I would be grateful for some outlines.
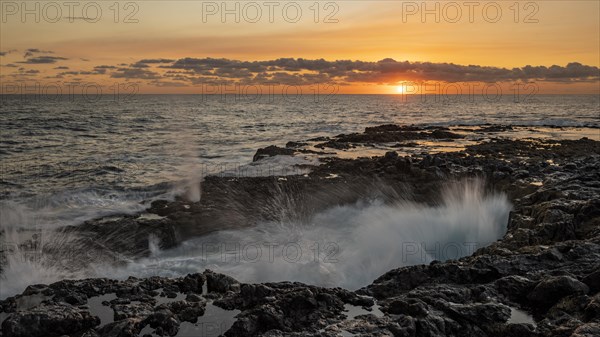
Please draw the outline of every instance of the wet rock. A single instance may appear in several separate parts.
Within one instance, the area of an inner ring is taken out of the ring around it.
[[[199,317],[204,315],[206,305],[206,301],[203,300],[195,302],[191,302],[186,300],[187,301],[178,301],[163,305],[158,308],[166,308],[173,312],[180,321],[185,321],[195,323]]]
[[[269,146],[267,147],[258,149],[253,158],[253,162],[255,162],[262,159],[266,157],[270,157],[278,155],[286,155],[290,156],[294,154],[295,150],[288,148],[283,148],[275,146]]]
[[[400,299],[393,300],[385,307],[386,311],[392,314],[401,314],[408,315],[412,317],[424,317],[429,313],[427,304],[422,301],[418,299],[412,298],[407,299],[399,298]]]
[[[569,337],[595,337],[600,336],[600,323],[587,323],[589,324],[584,324],[576,328],[572,335]]]
[[[137,337],[141,329],[141,325],[139,320],[134,318],[126,319],[110,323],[102,327],[98,330],[98,334],[102,337]]]
[[[435,131],[431,132],[430,136],[435,139],[460,139],[465,137],[463,136],[449,131],[439,130],[433,130]]]
[[[69,304],[77,306],[78,305],[85,305],[87,302],[87,296],[83,295],[79,293],[75,292],[75,293],[68,294],[65,298],[65,302],[69,303]]]
[[[599,270],[594,271],[587,275],[582,279],[582,282],[586,284],[590,289],[592,293],[596,293],[596,292],[600,291],[600,268],[597,269]]]
[[[322,149],[327,148],[337,149],[340,150],[345,150],[350,149],[355,147],[355,146],[348,142],[343,142],[330,140],[330,141],[325,142],[314,145],[314,147]]]
[[[193,302],[199,302],[203,301],[203,299],[200,295],[194,294],[188,294],[186,297],[186,301]]]
[[[208,292],[225,293],[231,291],[236,292],[240,292],[240,283],[232,277],[222,274],[215,273],[207,269],[204,274],[206,278],[207,282],[207,288]]]
[[[512,301],[519,303],[526,299],[526,295],[534,288],[535,282],[525,277],[514,275],[501,278],[495,281],[494,284],[499,293],[505,296]]]
[[[100,319],[96,316],[92,316],[89,311],[77,308],[67,304],[62,304],[44,304],[27,310],[14,313],[2,322],[2,332],[4,336],[25,337],[49,337],[67,335],[78,333],[94,327],[100,324]]]
[[[484,304],[451,305],[449,308],[452,313],[462,319],[465,319],[477,324],[494,323],[505,323],[510,317],[510,308],[504,305],[489,303]]]
[[[452,181],[478,176],[486,176],[486,190],[504,191],[514,205],[504,238],[458,260],[436,261],[428,265],[407,266],[388,271],[369,285],[355,292],[342,289],[317,287],[295,282],[244,284],[228,276],[210,271],[173,279],[158,277],[125,280],[91,279],[30,286],[23,294],[48,296],[31,308],[17,308],[24,296],[16,296],[0,301],[0,310],[13,314],[5,320],[1,329],[17,329],[22,336],[50,336],[54,333],[75,336],[137,336],[143,327],[150,326],[157,335],[173,335],[179,331],[180,321],[195,322],[204,315],[208,301],[224,310],[240,310],[231,329],[221,332],[228,336],[337,336],[346,332],[367,336],[470,336],[487,337],[596,336],[600,314],[599,281],[600,257],[600,152],[597,142],[587,139],[572,141],[550,140],[514,140],[499,138],[467,146],[464,151],[438,154],[414,153],[409,157],[401,157],[393,150],[380,157],[354,159],[326,158],[307,175],[280,177],[206,177],[201,186],[202,199],[197,203],[181,198],[153,202],[147,212],[160,216],[147,218],[129,215],[95,220],[68,230],[83,235],[87,241],[78,241],[86,250],[104,246],[133,259],[148,253],[150,235],[161,248],[175,245],[183,238],[204,235],[219,230],[251,226],[262,221],[282,221],[267,205],[282,203],[281,195],[301,214],[311,214],[330,207],[351,204],[374,194],[385,203],[393,204],[408,191],[415,202],[438,205],[440,187]],[[313,140],[341,149],[363,146],[387,147],[422,140],[430,142],[458,139],[448,128],[393,125],[383,125],[357,133]],[[81,306],[91,297],[114,293],[119,297],[104,304],[113,307],[117,321],[98,328],[96,319]],[[266,156],[302,152],[306,143],[292,142],[285,149],[271,147],[257,151],[257,160]],[[535,322],[513,322],[509,306],[533,313]],[[346,305],[362,307],[370,313],[348,319]],[[183,293],[186,300],[157,304],[158,292],[171,298]],[[510,127],[485,125],[480,130],[488,133],[510,131]],[[103,241],[105,237],[118,238],[113,242]],[[37,318],[19,320],[31,314]],[[462,129],[461,136],[471,129]],[[208,292],[203,295],[204,284]]]
[[[383,161],[386,162],[395,162],[398,158],[398,153],[394,151],[388,151],[390,152],[386,152],[383,158]]]
[[[167,309],[159,309],[147,318],[144,322],[144,324],[149,324],[160,335],[165,334],[170,336],[174,336],[178,332],[180,323],[174,313]]]
[[[587,294],[589,290],[588,286],[581,282],[569,276],[559,276],[555,277],[550,277],[544,280],[537,285],[528,296],[528,299],[537,303],[545,305],[551,305],[565,296],[581,294]]]
[[[138,304],[121,304],[113,306],[114,313],[114,317],[115,321],[122,320],[128,318],[140,318],[144,319],[153,313],[153,305],[146,303],[140,303]]]
[[[295,142],[291,141],[287,143],[286,142],[286,147],[289,148],[297,148],[301,147],[306,146],[309,144],[305,142]]]

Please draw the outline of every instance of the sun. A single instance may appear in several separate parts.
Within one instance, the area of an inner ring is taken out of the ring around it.
[[[406,91],[403,89],[405,89],[403,85],[399,86],[396,87],[396,92],[400,94],[402,94]]]

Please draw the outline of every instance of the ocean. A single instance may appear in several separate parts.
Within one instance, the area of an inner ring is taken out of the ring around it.
[[[77,225],[87,220],[109,215],[134,213],[143,210],[149,200],[160,198],[171,199],[204,176],[250,163],[257,149],[271,145],[285,146],[287,141],[301,141],[316,137],[363,131],[365,127],[391,123],[427,125],[478,125],[486,123],[518,125],[599,128],[600,97],[596,95],[538,95],[517,100],[511,96],[496,98],[458,96],[346,95],[284,97],[175,95],[137,95],[129,97],[39,96],[6,96],[0,96],[0,211],[0,229],[4,231],[36,228],[50,231],[64,225]],[[478,196],[475,202],[455,199],[439,209],[426,211],[411,204],[401,212],[378,204],[361,205],[345,210],[331,210],[317,217],[337,241],[359,249],[353,249],[354,253],[371,251],[377,247],[376,237],[364,231],[360,221],[380,223],[379,237],[394,236],[395,231],[390,219],[403,218],[407,224],[424,221],[421,215],[426,214],[428,223],[438,223],[448,215],[444,209],[455,215],[469,211],[478,219],[489,217],[494,226],[504,225],[510,206],[496,196]],[[107,267],[101,267],[84,276],[119,275],[178,275],[210,266],[219,270],[219,263],[205,259],[198,264],[197,252],[190,253],[189,248],[201,244],[202,238],[192,238],[182,246],[170,252],[157,252],[158,260],[135,262],[118,273]],[[316,284],[339,285],[354,288],[364,285],[393,266],[391,261],[366,271],[349,262],[323,273],[336,275]],[[298,269],[288,263],[262,265],[261,276],[249,277],[249,281],[271,279],[311,281],[301,275],[319,274],[323,264]],[[28,284],[84,275],[55,272],[32,276],[34,266],[27,272],[23,269],[3,284],[2,297],[15,293],[24,286],[18,280],[25,280]],[[267,233],[280,240],[290,233],[283,231],[272,232],[260,226],[252,230],[222,233],[209,240],[239,240],[243,238],[259,238]],[[251,273],[239,264],[228,264],[220,269],[242,278]],[[303,231],[307,247],[323,236],[323,231]],[[355,214],[344,220],[348,234],[340,236],[342,214]],[[474,204],[486,206],[491,211],[481,215]],[[386,215],[385,219],[373,220],[375,210]],[[483,239],[494,240],[499,234],[493,230]],[[556,136],[560,137],[561,129],[555,129]],[[148,264],[156,266],[149,272]],[[403,232],[396,235],[413,235]]]

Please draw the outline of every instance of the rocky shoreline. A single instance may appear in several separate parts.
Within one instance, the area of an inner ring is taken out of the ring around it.
[[[176,247],[183,239],[224,229],[249,227],[261,220],[281,220],[282,215],[268,206],[292,203],[299,217],[334,206],[353,203],[375,190],[384,201],[392,202],[402,192],[416,202],[436,204],[440,187],[450,182],[478,177],[485,180],[486,189],[505,192],[513,205],[504,238],[461,259],[393,269],[358,291],[313,286],[295,282],[244,284],[228,276],[209,271],[178,278],[132,278],[122,281],[103,279],[67,280],[48,285],[31,285],[22,294],[0,301],[1,336],[75,336],[79,337],[170,336],[353,336],[557,336],[589,337],[600,336],[600,142],[586,138],[572,140],[539,138],[511,139],[497,135],[513,128],[509,126],[490,125],[462,128],[385,125],[367,129],[362,133],[291,142],[284,147],[271,146],[257,151],[253,161],[259,162],[273,156],[318,155],[321,164],[310,167],[310,173],[286,176],[248,177],[207,176],[202,182],[202,199],[195,203],[182,198],[154,201],[144,214],[92,220],[78,226],[65,227],[62,231],[74,237],[67,250],[71,256],[86,255],[83,264],[109,257],[118,263],[149,255],[148,235],[155,236],[161,249]],[[422,144],[455,143],[465,141],[457,151],[412,151],[410,156],[402,154]],[[385,150],[382,156],[349,158],[329,154],[359,148]],[[49,245],[44,252],[53,253]]]

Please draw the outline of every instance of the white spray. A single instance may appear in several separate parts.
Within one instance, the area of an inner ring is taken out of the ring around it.
[[[391,269],[408,265],[429,263],[433,260],[455,259],[471,254],[474,250],[497,240],[504,235],[511,205],[504,194],[485,194],[482,181],[475,180],[449,186],[442,194],[442,202],[435,207],[406,201],[390,204],[374,201],[335,207],[314,215],[309,223],[262,223],[252,228],[223,231],[207,236],[190,239],[176,248],[155,254],[152,258],[140,260],[123,269],[101,272],[123,277],[156,275],[173,276],[194,272],[200,272],[206,268],[225,273],[246,282],[285,281],[296,281],[325,286],[340,286],[350,289],[356,289],[369,284],[376,278]]]

